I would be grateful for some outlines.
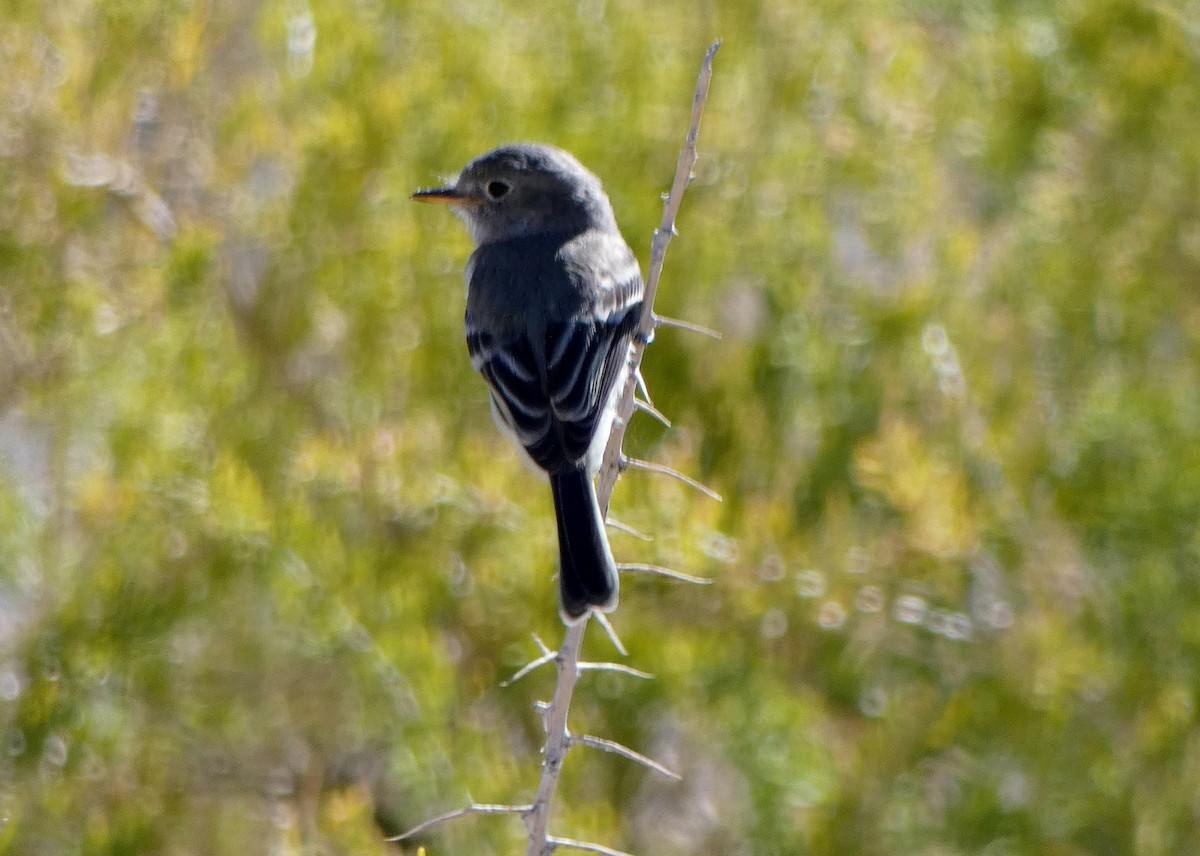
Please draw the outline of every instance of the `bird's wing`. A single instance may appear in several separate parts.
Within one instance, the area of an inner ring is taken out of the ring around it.
[[[569,244],[560,255],[572,289],[580,298],[574,312],[562,319],[553,318],[501,337],[468,319],[467,341],[472,360],[491,385],[493,409],[499,420],[538,465],[551,471],[579,463],[588,453],[614,389],[628,365],[630,342],[640,320],[643,286],[635,258],[617,235],[620,251],[568,253]]]

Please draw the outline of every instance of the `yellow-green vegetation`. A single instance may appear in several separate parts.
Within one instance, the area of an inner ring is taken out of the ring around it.
[[[558,642],[550,498],[494,429],[461,337],[466,232],[447,214],[407,200],[496,143],[533,139],[567,147],[604,179],[626,236],[644,260],[685,129],[695,73],[708,42],[723,37],[696,168],[658,299],[661,312],[721,328],[721,342],[664,329],[646,355],[645,378],[673,429],[636,417],[627,450],[695,475],[726,496],[719,505],[665,478],[630,472],[617,487],[612,513],[655,540],[612,535],[618,560],[659,563],[715,580],[704,588],[627,574],[615,625],[647,680],[593,674],[580,687],[571,724],[659,756],[685,776],[677,785],[615,757],[579,751],[568,758],[555,831],[646,854],[1139,854],[1200,852],[1200,15],[1183,0],[623,2],[536,2],[3,0],[0,34],[0,852],[17,854],[390,853],[381,837],[468,801],[526,801],[537,776],[541,730],[531,702],[547,696],[554,676],[544,670],[507,689],[499,683],[537,653],[530,633]],[[523,829],[511,818],[466,818],[415,841],[431,853],[519,853]],[[597,632],[587,656],[617,657]]]

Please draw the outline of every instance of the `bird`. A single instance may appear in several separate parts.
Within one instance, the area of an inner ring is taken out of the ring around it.
[[[582,620],[594,610],[609,612],[617,607],[619,582],[593,480],[602,460],[622,392],[630,376],[632,345],[641,323],[644,285],[637,258],[622,236],[610,202],[599,179],[567,151],[537,142],[502,145],[471,160],[448,185],[413,192],[413,199],[447,204],[464,222],[476,245],[466,264],[465,336],[472,365],[488,381],[492,418],[533,464],[549,477],[558,534],[560,614],[568,625]]]

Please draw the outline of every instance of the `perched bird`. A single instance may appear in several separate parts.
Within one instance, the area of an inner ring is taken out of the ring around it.
[[[572,624],[593,609],[612,611],[618,600],[618,578],[593,484],[612,426],[615,410],[630,370],[631,343],[640,322],[644,287],[637,259],[622,237],[601,182],[566,151],[541,144],[513,144],[499,147],[468,163],[451,185],[414,192],[414,199],[448,204],[465,222],[477,246],[467,262],[466,339],[472,363],[490,384],[492,417],[534,463],[548,474],[556,514],[560,560],[560,603],[564,620]]]

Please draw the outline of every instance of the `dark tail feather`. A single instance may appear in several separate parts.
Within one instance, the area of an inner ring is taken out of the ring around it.
[[[618,581],[615,567],[591,479],[582,467],[551,474],[550,479],[556,514],[560,553],[560,594],[562,611],[566,619],[573,622],[585,615],[590,607],[608,611],[616,607],[618,596]]]

